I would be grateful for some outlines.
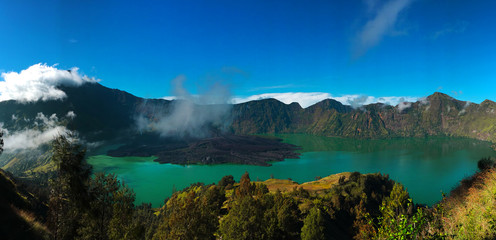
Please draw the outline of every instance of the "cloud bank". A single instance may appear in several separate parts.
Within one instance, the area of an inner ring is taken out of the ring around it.
[[[357,58],[365,54],[368,50],[376,45],[381,41],[384,36],[393,30],[397,20],[399,14],[412,3],[413,0],[390,0],[381,7],[376,9],[377,1],[366,1],[369,11],[374,11],[374,17],[367,22],[357,36],[356,43],[355,42],[353,57]]]
[[[88,82],[96,82],[95,78],[90,78],[86,76],[81,76],[78,72],[79,68],[75,67],[69,70],[60,70],[53,66],[39,63],[31,66],[27,69],[23,70],[19,73],[15,72],[9,72],[0,74],[4,81],[0,81],[0,101],[13,100],[25,103],[30,102],[64,99],[67,95],[57,87],[61,86],[78,86]]]
[[[43,113],[39,112],[35,118],[25,122],[32,122],[32,126],[30,128],[26,128],[22,130],[14,131],[10,131],[7,129],[3,128],[3,123],[0,123],[0,128],[4,134],[3,138],[4,140],[4,150],[8,152],[9,151],[23,150],[30,149],[35,149],[44,144],[48,144],[56,137],[60,135],[66,135],[72,133],[72,132],[62,125],[55,113],[49,116],[44,115]]]
[[[269,93],[249,96],[247,97],[235,97],[231,100],[233,104],[240,103],[256,100],[260,100],[263,99],[272,98],[276,99],[286,104],[289,104],[293,102],[297,102],[304,108],[308,107],[312,105],[325,99],[333,99],[340,102],[345,105],[349,105],[355,108],[374,103],[381,103],[394,106],[402,102],[408,101],[409,102],[413,102],[417,101],[418,97],[393,96],[379,97],[360,95],[354,95],[332,96],[331,94],[322,92],[289,92],[285,93]]]

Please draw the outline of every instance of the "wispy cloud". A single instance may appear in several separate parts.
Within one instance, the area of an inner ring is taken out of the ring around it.
[[[282,85],[268,86],[254,88],[248,91],[260,91],[265,90],[282,89],[297,87],[293,84],[284,84],[286,85]]]
[[[410,102],[400,102],[397,106],[398,112],[402,112],[402,111],[411,107],[412,105],[412,103]]]
[[[382,39],[385,35],[393,30],[399,14],[411,4],[414,0],[391,0],[383,5],[381,8],[376,8],[377,1],[370,1],[366,1],[369,11],[375,11],[374,17],[367,22],[359,33],[358,33],[354,48],[353,49],[353,57],[358,58],[367,52],[371,48],[378,44]]]
[[[365,5],[366,5],[368,13],[369,12],[373,12],[379,4],[379,0],[364,0]]]
[[[4,134],[3,138],[5,143],[4,148],[7,151],[13,151],[29,149],[35,149],[40,146],[51,142],[56,136],[73,133],[65,127],[55,113],[49,116],[39,112],[34,119],[25,119],[26,122],[31,122],[33,126],[20,130],[16,130],[3,128],[3,123],[0,123],[0,129]],[[76,116],[74,112],[70,111],[66,116],[67,120],[72,120]],[[17,118],[13,114],[12,119]]]
[[[224,66],[223,68],[222,66],[221,72],[225,74],[238,74],[245,77],[250,77],[250,74],[242,69],[239,68],[234,66]]]
[[[454,95],[452,96],[458,96],[463,94],[463,91],[459,90],[461,91],[454,91],[450,92]]]
[[[79,68],[75,67],[69,70],[60,70],[56,68],[56,65],[50,66],[41,63],[30,66],[28,69],[23,70],[19,73],[15,72],[5,72],[1,74],[3,81],[0,81],[0,101],[15,100],[22,102],[31,102],[63,99],[67,95],[57,87],[61,86],[79,86],[87,82],[96,82],[97,80],[78,73]]]
[[[469,22],[465,21],[457,21],[456,23],[447,25],[445,28],[436,32],[432,35],[432,39],[436,40],[437,39],[440,37],[450,34],[459,34],[465,32],[469,25]]]

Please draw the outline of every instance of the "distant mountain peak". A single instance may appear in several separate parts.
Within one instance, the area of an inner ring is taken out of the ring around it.
[[[297,102],[293,102],[288,105],[291,107],[297,109],[302,109],[301,105]]]
[[[285,104],[279,100],[275,98],[262,98],[264,99],[259,99],[251,101],[249,102],[257,102],[266,103],[270,103]]]
[[[307,108],[310,109],[316,109],[318,108],[326,110],[329,109],[333,109],[339,112],[348,112],[352,110],[352,109],[350,106],[344,105],[340,102],[336,100],[327,98],[329,99],[325,99]]]
[[[496,107],[496,102],[492,101],[488,99],[484,100],[481,104],[481,106],[485,106]]]
[[[434,92],[433,94],[427,97],[428,100],[439,99],[454,100],[454,98],[446,94],[439,92]]]

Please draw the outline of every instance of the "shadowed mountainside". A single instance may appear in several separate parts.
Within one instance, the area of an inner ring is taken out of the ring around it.
[[[43,214],[41,209],[46,208],[43,204],[37,197],[20,186],[15,179],[7,172],[0,169],[0,224],[0,235],[2,239],[41,239],[48,236],[48,231],[43,223],[39,223],[44,219],[37,218],[37,216],[42,216]]]

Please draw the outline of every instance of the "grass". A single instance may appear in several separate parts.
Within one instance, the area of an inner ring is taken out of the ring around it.
[[[443,220],[444,229],[450,239],[494,239],[496,236],[496,171],[493,169],[475,175],[474,184],[467,189],[466,195],[453,197],[448,198],[445,203],[446,214]]]
[[[22,218],[25,222],[29,224],[31,230],[39,236],[43,237],[44,239],[48,239],[49,233],[49,231],[47,227],[42,223],[36,220],[36,219],[35,215],[31,212],[26,211],[18,209],[13,206],[11,206],[18,216]]]
[[[51,172],[56,170],[56,164],[52,161],[51,161],[46,164],[42,165],[41,165],[32,170],[32,172],[37,173],[46,173]]]
[[[4,169],[9,169],[9,168],[14,166],[21,161],[19,160],[21,159],[15,158],[14,158],[10,160],[7,164],[2,167]]]
[[[344,176],[347,180],[351,174],[350,172],[343,172],[345,173],[340,173],[328,176],[318,180],[314,181],[307,182],[300,184],[291,180],[279,179],[269,179],[262,182],[266,185],[270,192],[274,192],[278,190],[282,192],[287,192],[291,191],[295,188],[299,188],[301,187],[311,193],[320,193],[331,188],[338,183],[340,178]]]

